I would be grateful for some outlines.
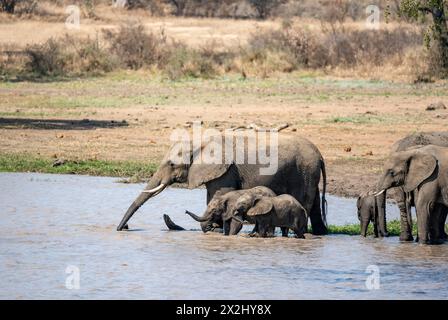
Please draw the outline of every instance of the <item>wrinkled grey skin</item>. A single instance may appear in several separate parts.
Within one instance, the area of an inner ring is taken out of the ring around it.
[[[424,132],[410,135],[394,143],[391,148],[390,154],[400,151],[404,151],[416,146],[433,145],[445,147],[448,147],[448,132]],[[405,193],[403,189],[400,187],[394,190],[393,197],[399,207],[400,213],[400,222],[401,226],[400,239],[402,241],[413,241],[412,230],[411,206],[410,196]],[[376,197],[379,224],[378,229],[380,233],[379,235],[387,236],[386,223],[386,191],[384,193]],[[381,228],[383,224],[385,228]]]
[[[259,186],[249,189],[232,191],[225,193],[219,191],[215,193],[214,197],[208,204],[205,213],[200,217],[187,211],[186,213],[190,215],[192,218],[201,223],[201,228],[203,232],[211,231],[215,228],[223,228],[224,235],[237,234],[241,229],[243,225],[236,221],[232,228],[234,228],[231,233],[230,223],[233,213],[236,209],[235,205],[241,197],[251,202],[255,199],[265,196],[269,197],[276,196],[274,192],[268,188],[263,186]]]
[[[378,206],[376,202],[376,198],[371,191],[370,193],[362,194],[357,200],[358,218],[360,222],[361,232],[361,236],[366,237],[367,232],[370,222],[372,222],[374,227],[374,233],[375,237],[383,236],[387,236],[387,229],[385,224],[385,220],[380,226],[378,211]]]
[[[142,192],[134,201],[128,209],[117,228],[118,232],[123,230],[132,216],[146,201],[160,193],[168,186],[174,183],[188,183],[190,188],[195,188],[201,185],[205,184],[207,191],[207,204],[217,191],[227,192],[233,190],[248,189],[258,186],[265,186],[271,189],[277,194],[290,194],[302,204],[309,214],[314,234],[327,234],[325,205],[326,177],[324,161],[317,147],[307,139],[295,136],[289,136],[280,133],[278,137],[278,170],[272,175],[261,175],[259,169],[268,166],[261,164],[248,164],[247,156],[242,164],[223,162],[219,164],[208,164],[200,162],[199,152],[209,145],[205,144],[195,149],[191,146],[190,159],[186,164],[179,164],[174,160],[182,143],[175,143],[170,149],[164,158],[159,167],[150,180],[145,190],[149,190],[153,192]],[[319,194],[319,183],[322,171],[323,182],[322,199]],[[247,155],[247,136],[244,140],[245,154]],[[236,144],[234,139],[234,154],[236,154]],[[223,140],[223,136],[215,136]]]
[[[273,191],[269,189],[264,187],[263,192],[258,192],[246,193],[239,197],[233,205],[232,210],[228,210],[223,216],[223,221],[225,233],[227,230],[229,235],[234,235],[238,234],[241,229],[243,225],[240,220],[232,219],[235,213],[243,214],[247,213],[249,209],[253,207],[256,201],[257,201],[262,197],[275,197],[276,195]],[[255,224],[254,230],[251,232],[255,234],[258,230],[258,226],[252,219],[247,219],[248,223]]]
[[[294,198],[292,196],[283,194],[275,197],[262,197],[256,200],[253,207],[248,210],[247,213],[243,213],[235,212],[234,219],[240,222],[244,220],[254,221],[258,226],[258,231],[254,236],[263,237],[273,237],[275,233],[275,227],[282,227],[282,236],[287,237],[288,235],[288,230],[291,229],[295,232],[297,238],[304,238],[304,235],[307,231],[307,224],[308,220],[306,211],[300,203]]]
[[[418,147],[403,151],[392,153],[384,166],[384,171],[378,184],[379,190],[387,190],[394,187],[402,187],[403,191],[412,196],[412,204],[416,207],[419,242],[427,244],[432,243],[440,243],[446,236],[444,231],[444,227],[446,216],[446,209],[448,206],[448,148],[430,145],[428,146]]]

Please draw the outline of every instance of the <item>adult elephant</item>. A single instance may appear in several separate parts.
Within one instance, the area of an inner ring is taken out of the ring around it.
[[[314,235],[322,235],[327,233],[326,220],[326,202],[325,198],[326,186],[326,177],[324,160],[316,146],[308,140],[301,137],[278,134],[278,140],[273,142],[277,145],[276,172],[267,173],[262,171],[273,164],[260,161],[260,149],[256,147],[258,156],[256,162],[248,155],[254,152],[252,136],[248,134],[227,133],[207,140],[196,147],[190,143],[191,150],[187,156],[189,161],[185,163],[179,163],[172,158],[179,158],[179,151],[183,142],[174,143],[162,161],[158,169],[154,174],[146,187],[135,200],[128,209],[117,228],[118,232],[122,230],[133,215],[146,201],[160,193],[168,186],[174,183],[188,183],[189,188],[195,188],[201,185],[205,184],[207,191],[207,204],[217,191],[225,192],[242,189],[247,189],[259,186],[266,186],[277,194],[289,194],[296,198],[305,208],[309,214]],[[201,159],[201,152],[210,151],[211,141],[233,146],[228,148],[233,151],[229,161],[227,151],[222,153],[222,157],[227,159],[217,164],[204,163]],[[275,146],[270,139],[264,139],[266,154],[272,155]],[[322,199],[319,193],[319,184],[321,173],[323,178]],[[260,146],[260,136],[254,134],[257,146]],[[242,154],[242,149],[244,157],[237,157]]]
[[[379,188],[382,192],[393,187],[402,187],[405,192],[411,195],[416,208],[417,216],[419,242],[424,243],[435,243],[441,240],[446,217],[445,213],[448,206],[448,148],[431,145],[415,148],[404,151],[392,153],[384,167],[384,172],[379,181]]]
[[[409,135],[395,142],[391,147],[390,154],[391,155],[397,152],[403,151],[419,145],[423,146],[428,145],[434,145],[444,147],[448,147],[448,132],[423,132]],[[400,241],[413,241],[412,230],[411,205],[410,197],[402,187],[398,187],[394,193],[394,198],[400,210],[400,222],[401,226],[400,237]],[[387,235],[386,222],[386,214],[385,210],[386,204],[386,192],[385,192],[378,196],[377,197],[378,210],[379,228],[380,235]]]

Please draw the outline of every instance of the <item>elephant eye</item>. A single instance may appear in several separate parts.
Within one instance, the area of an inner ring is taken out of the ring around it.
[[[395,172],[392,170],[390,170],[389,173],[391,176],[395,176]]]

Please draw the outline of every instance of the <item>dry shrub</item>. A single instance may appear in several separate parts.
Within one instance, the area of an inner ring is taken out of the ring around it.
[[[330,31],[322,32],[311,31],[289,26],[284,29],[255,33],[250,37],[247,47],[242,51],[243,61],[247,64],[254,66],[265,66],[262,70],[286,72],[302,68],[332,68],[339,67],[352,68],[362,64],[373,65],[379,65],[386,64],[391,57],[401,54],[412,47],[421,46],[421,34],[413,30],[399,28],[391,30],[345,30],[341,28],[335,28]],[[277,58],[272,60],[274,53]]]
[[[21,72],[22,67],[26,62],[26,57],[16,46],[12,45],[5,44],[0,46],[0,79],[7,78],[15,75]]]
[[[172,46],[166,64],[162,66],[164,72],[170,80],[176,80],[187,77],[200,78],[214,78],[219,72],[219,65],[223,63],[222,56],[218,53],[207,48],[202,48],[198,50],[192,49],[181,43]]]
[[[63,38],[57,39],[52,38],[41,44],[28,46],[25,51],[29,58],[26,68],[28,71],[40,76],[60,76],[75,75],[87,73],[92,74],[97,74],[103,72],[108,72],[114,69],[116,65],[107,52],[100,44],[98,39],[78,39],[67,35]]]
[[[444,69],[440,52],[437,47],[434,45],[428,48],[423,48],[419,51],[423,51],[419,55],[414,57],[414,59],[408,62],[409,67],[412,71],[413,76],[415,82],[432,82],[436,79],[444,79],[448,78],[448,70]]]
[[[138,69],[144,66],[150,66],[158,64],[163,58],[166,53],[167,39],[162,29],[159,34],[146,32],[144,26],[140,24],[129,23],[121,26],[118,31],[104,31],[105,40],[109,43],[111,53],[117,55],[124,66],[133,69]]]
[[[56,41],[58,40],[51,38],[42,44],[38,44],[31,46],[27,47],[25,51],[28,56],[30,60],[27,64],[27,68],[29,71],[39,75],[46,76],[54,76],[63,74],[66,70],[66,65],[64,53],[64,48],[60,41]]]

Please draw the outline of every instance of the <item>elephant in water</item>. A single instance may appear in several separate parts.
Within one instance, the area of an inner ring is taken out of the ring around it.
[[[424,243],[437,243],[446,238],[444,229],[448,204],[448,148],[429,145],[418,148],[412,148],[408,150],[393,153],[385,164],[383,173],[378,184],[378,188],[383,192],[393,187],[402,187],[405,192],[411,195],[413,203],[415,204],[417,216],[419,242]]]
[[[275,234],[275,228],[280,227],[282,231],[282,236],[287,238],[289,229],[292,229],[295,233],[297,238],[305,238],[305,234],[307,231],[307,215],[306,211],[300,203],[293,197],[286,194],[285,194],[274,197],[262,197],[256,200],[251,208],[245,213],[235,212],[233,219],[238,221],[241,223],[246,220],[255,222],[258,227],[258,231],[255,236],[264,237],[273,237]]]
[[[189,188],[195,188],[201,185],[205,184],[207,191],[207,204],[218,190],[225,192],[262,186],[270,188],[275,194],[290,194],[300,202],[308,212],[314,234],[322,235],[327,233],[326,218],[326,202],[325,198],[326,188],[326,175],[323,157],[315,145],[305,138],[283,134],[278,134],[278,140],[273,142],[269,139],[263,139],[258,135],[254,135],[254,139],[248,134],[239,134],[235,132],[214,136],[197,146],[191,141],[187,142],[181,141],[174,143],[145,188],[130,206],[117,227],[118,232],[125,229],[129,220],[133,215],[146,201],[162,192],[166,187],[174,183],[188,183]],[[201,162],[201,154],[216,145],[227,146],[222,154],[223,159],[216,164]],[[259,160],[262,149],[259,148],[261,142],[265,143],[265,153],[272,157],[269,162]],[[179,163],[181,151],[189,150],[186,156],[187,161]],[[319,184],[321,173],[323,182],[322,197],[319,193]],[[253,145],[255,141],[256,161],[250,161],[254,151]],[[273,165],[277,169],[272,172],[262,169],[270,169]],[[244,153],[242,159],[236,156]]]
[[[391,148],[390,154],[400,151],[404,151],[419,145],[434,145],[444,147],[448,147],[448,132],[424,132],[410,135],[394,143]],[[412,230],[411,205],[410,196],[406,194],[402,187],[399,187],[394,190],[394,198],[399,208],[400,212],[401,229],[400,236],[401,241],[413,241]],[[385,209],[386,205],[386,191],[376,197],[377,209],[377,224],[379,236],[387,236],[388,234],[386,224],[386,213]],[[361,195],[358,204],[360,204],[359,210],[363,211],[367,211],[372,202],[367,199],[363,199],[363,195]],[[361,221],[361,229],[363,225]]]
[[[366,237],[369,224],[372,222],[373,224],[375,237],[378,237],[379,235],[384,236],[387,234],[387,230],[386,225],[381,225],[381,222],[386,223],[383,221],[379,221],[378,210],[377,197],[374,196],[375,192],[371,191],[362,194],[358,197],[357,202],[358,218],[360,222],[361,232],[361,236]],[[383,234],[383,229],[385,231]]]
[[[238,190],[222,193],[220,191],[216,192],[212,200],[208,203],[207,208],[203,216],[200,217],[188,211],[186,211],[193,219],[201,223],[201,228],[204,232],[211,231],[211,228],[224,228],[224,235],[235,235],[241,230],[242,224],[232,219],[233,213],[237,210],[236,205],[242,197],[248,201],[253,201],[261,197],[275,197],[276,195],[273,191],[266,187],[262,186],[259,186],[249,189]]]

